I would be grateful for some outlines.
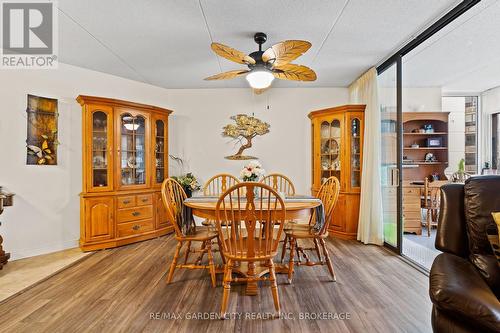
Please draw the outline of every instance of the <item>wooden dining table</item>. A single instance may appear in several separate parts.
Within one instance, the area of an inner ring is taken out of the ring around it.
[[[303,221],[307,223],[314,209],[322,204],[320,200],[312,196],[300,195],[284,198],[285,212],[285,220],[294,220],[298,222]],[[212,221],[217,220],[216,212],[217,198],[206,196],[187,198],[183,204],[191,208],[193,215]],[[241,276],[247,277],[260,277],[269,273],[269,268],[264,262],[257,265],[252,262],[238,262],[234,267],[233,272]],[[246,295],[258,295],[258,290],[257,281],[247,281],[245,292]],[[288,265],[279,264],[275,264],[276,273],[288,273]],[[219,266],[216,273],[223,273],[223,269]]]

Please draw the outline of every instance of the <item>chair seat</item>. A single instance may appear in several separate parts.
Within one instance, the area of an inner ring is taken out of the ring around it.
[[[329,235],[326,231],[325,233],[320,235],[313,232],[309,229],[305,229],[307,230],[285,230],[285,233],[287,237],[292,237],[298,239],[304,239],[308,238],[312,239],[313,238],[325,238]]]
[[[269,248],[266,249],[265,245],[266,241],[262,239],[259,245],[259,239],[254,237],[254,254],[252,257],[252,262],[256,258],[260,260],[265,260],[273,258],[276,255],[277,251],[275,250],[271,252]],[[247,242],[248,240],[246,236],[240,241],[239,239],[237,242],[237,247],[242,249],[242,251],[238,251],[234,254],[235,244],[234,240],[231,244],[232,253],[228,253],[224,252],[224,255],[229,258],[241,261],[245,261],[246,257],[248,256],[247,251]],[[230,240],[225,240],[226,246],[229,250],[230,243],[229,245]]]
[[[195,233],[193,234],[186,235],[182,238],[189,241],[195,240],[193,241],[202,241],[216,238],[219,234],[217,232],[208,228],[201,227],[197,227]]]
[[[290,222],[286,224],[284,228],[285,231],[290,230],[303,230],[307,231],[310,230],[311,226],[309,224],[305,223],[290,223]]]

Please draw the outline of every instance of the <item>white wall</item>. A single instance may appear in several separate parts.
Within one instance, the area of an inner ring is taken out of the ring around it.
[[[437,87],[418,88],[404,87],[402,93],[403,99],[402,108],[403,112],[438,112],[443,110],[442,103],[442,92],[441,88]],[[394,112],[396,111],[396,88],[394,82],[387,82],[391,77],[383,77],[380,85],[379,86],[379,99],[383,105],[393,108]],[[387,76],[391,76],[394,73],[387,73]]]
[[[449,170],[450,172],[454,172],[458,170],[458,164],[461,159],[465,158],[465,97],[443,97],[442,101],[443,111],[450,112],[449,116],[448,133]]]
[[[442,92],[440,87],[417,88],[405,87],[402,92],[403,98],[403,112],[415,112],[419,111],[432,112],[442,111],[442,100],[441,102]]]
[[[482,135],[480,136],[481,144],[481,160],[480,162],[481,168],[484,164],[484,162],[489,162],[491,166],[492,146],[492,130],[491,115],[496,113],[500,113],[500,87],[497,87],[486,91],[481,94],[481,123],[480,121],[481,131]]]
[[[222,171],[237,175],[245,162],[228,160],[223,157],[236,153],[237,149],[229,139],[221,136],[223,126],[232,122],[228,117],[240,113],[253,114],[271,125],[270,133],[253,139],[254,146],[243,154],[257,156],[267,172],[280,172],[290,176],[300,193],[309,193],[311,177],[310,136],[310,122],[306,115],[313,110],[347,103],[347,88],[321,88],[297,89],[272,89],[265,94],[257,96],[253,95],[249,89],[224,89],[178,90],[173,91],[170,106],[183,117],[182,127],[177,129],[174,146],[171,153],[182,155],[178,147],[189,147],[188,163],[191,170],[204,181],[213,175]]]
[[[170,152],[187,160],[191,170],[204,181],[217,172],[237,173],[244,162],[226,160],[222,157],[232,154],[235,150],[220,134],[222,126],[230,122],[229,116],[240,113],[253,113],[271,124],[271,134],[255,139],[255,146],[248,153],[259,157],[266,170],[283,172],[291,177],[297,185],[298,192],[308,192],[310,185],[310,124],[307,115],[308,111],[348,103],[347,88],[311,88],[273,89],[263,95],[255,96],[247,89],[168,90],[76,67],[60,64],[59,70],[0,70],[0,97],[2,104],[0,123],[0,184],[16,194],[14,207],[7,208],[1,218],[0,234],[4,237],[4,249],[12,254],[13,259],[31,256],[77,246],[79,235],[79,194],[81,190],[81,109],[75,99],[78,94],[101,96],[129,100],[173,109],[170,130]],[[59,99],[59,145],[57,166],[25,166],[26,152],[26,105],[27,93]]]

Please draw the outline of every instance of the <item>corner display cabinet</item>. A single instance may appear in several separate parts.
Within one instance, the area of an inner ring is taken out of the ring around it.
[[[311,120],[312,146],[312,194],[316,195],[322,183],[331,176],[337,177],[340,183],[340,195],[332,217],[329,228],[330,234],[343,239],[356,239],[359,214],[363,150],[364,116],[365,105],[345,105],[337,107],[314,111],[308,115]]]
[[[172,111],[158,107],[100,97],[78,96],[77,100],[83,107],[83,190],[81,196],[80,248],[85,251],[114,247],[160,236],[172,232],[173,228],[167,219],[160,195],[161,185],[164,179],[168,177],[168,117]]]

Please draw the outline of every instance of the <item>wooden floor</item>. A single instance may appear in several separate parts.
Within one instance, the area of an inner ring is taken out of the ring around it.
[[[8,262],[0,272],[0,301],[5,299],[44,279],[85,257],[88,253],[84,253],[78,248],[73,248],[65,250],[18,260]]]
[[[199,332],[306,332],[431,332],[430,321],[431,305],[428,296],[428,282],[425,276],[382,248],[362,245],[354,241],[329,240],[328,245],[333,256],[338,282],[329,282],[326,267],[298,267],[292,285],[286,285],[286,276],[278,275],[278,288],[285,319],[266,319],[274,310],[268,282],[264,282],[258,296],[243,296],[243,285],[232,286],[229,310],[237,318],[226,320],[192,319],[200,315],[217,315],[220,307],[222,288],[218,277],[219,286],[214,289],[210,287],[209,274],[205,271],[178,270],[171,285],[165,284],[165,276],[176,242],[172,235],[116,249],[100,251],[18,295],[0,303],[0,332]],[[322,319],[299,320],[307,314],[311,317],[322,315]]]

